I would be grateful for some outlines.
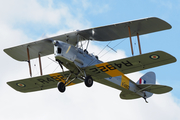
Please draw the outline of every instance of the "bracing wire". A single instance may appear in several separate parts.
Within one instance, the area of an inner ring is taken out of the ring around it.
[[[111,43],[111,41],[97,54],[97,56]],[[89,62],[88,66],[94,62],[94,60],[93,60]]]
[[[36,72],[35,76],[39,74],[41,72],[38,72],[37,66],[38,65],[34,64],[35,66],[33,67],[36,67]],[[50,63],[44,67],[43,68],[42,70],[44,70],[52,64],[54,62],[52,62]],[[34,70],[33,69],[33,71],[34,71]]]
[[[134,45],[133,50],[134,48],[134,55],[136,51],[137,53],[137,45],[136,41],[134,41]]]
[[[134,40],[133,44],[135,45],[133,45],[134,55],[136,54],[134,53],[138,53],[138,48],[139,50],[137,43],[138,45],[137,40]]]
[[[116,47],[120,44],[126,40],[124,38],[123,40],[118,43],[118,44],[111,48],[115,48]]]
[[[101,51],[96,55],[99,55],[111,42],[111,40]]]
[[[54,69],[53,73],[58,69],[59,65]]]
[[[32,66],[33,70],[32,70],[34,74],[35,72],[34,76],[38,75],[40,72],[38,71],[38,67],[37,66],[38,62],[37,59],[33,60],[32,61],[33,68]]]
[[[113,49],[123,42],[124,42],[125,39],[124,39],[121,41],[113,47],[112,46]],[[108,51],[99,58],[101,58],[109,52],[111,51],[111,49]],[[104,46],[107,47],[109,45]],[[103,51],[105,49],[104,47]],[[109,44],[109,43],[108,42],[108,44]]]
[[[45,69],[53,63],[52,61],[51,63],[50,63],[43,68],[43,71]]]

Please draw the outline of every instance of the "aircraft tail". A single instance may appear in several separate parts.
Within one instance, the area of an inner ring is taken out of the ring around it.
[[[156,77],[154,72],[149,72],[147,73],[140,78],[137,82],[138,85],[145,84],[155,84],[156,82]]]
[[[137,86],[140,88],[141,88],[143,89],[145,87],[142,88],[143,87],[141,86],[148,85],[155,85],[156,81],[156,76],[154,72],[149,72],[147,73],[140,78],[137,82]],[[145,91],[143,90],[145,94],[146,96],[146,98],[148,98],[152,96],[154,94],[148,91]]]
[[[124,99],[134,99],[142,97],[146,100],[146,98],[148,98],[152,96],[154,94],[162,94],[168,92],[172,90],[172,87],[167,86],[163,85],[157,85],[156,82],[156,76],[154,72],[148,72],[139,79],[136,84],[139,89],[138,91],[134,92],[122,91],[120,95],[121,98]],[[143,93],[143,95],[137,94],[139,93]]]

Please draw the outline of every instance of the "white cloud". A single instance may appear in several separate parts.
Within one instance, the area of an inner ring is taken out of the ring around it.
[[[54,1],[50,0],[49,1],[49,2],[46,1],[48,5],[49,6],[45,7],[41,5],[35,0],[24,1],[22,0],[13,0],[9,1],[0,1],[0,11],[1,21],[7,22],[9,24],[13,25],[18,24],[22,24],[22,23],[26,24],[31,23],[36,23],[45,25],[47,24],[51,25],[56,26],[62,25],[75,30],[79,27],[79,29],[81,29],[85,27],[80,23],[86,23],[83,25],[87,24],[86,26],[90,25],[89,24],[87,20],[82,18],[83,17],[81,13],[71,14],[75,11],[71,11],[67,5],[61,2],[58,2],[56,5],[59,7],[54,7],[52,3]]]
[[[1,73],[0,96],[1,96],[0,103],[1,108],[0,111],[1,114],[0,119],[7,120],[33,120],[37,120],[41,119],[45,120],[54,119],[52,120],[67,119],[76,119],[83,120],[102,119],[107,120],[112,119],[114,120],[125,119],[129,120],[134,119],[144,119],[148,120],[157,119],[167,119],[180,120],[180,107],[174,100],[170,93],[161,95],[153,95],[149,100],[148,98],[149,103],[147,104],[141,99],[126,101],[119,98],[120,91],[100,84],[96,83],[90,88],[85,87],[84,83],[70,87],[68,87],[66,92],[62,94],[56,89],[52,89],[39,92],[27,93],[20,93],[16,91],[9,87],[6,83],[7,81],[17,79],[29,77],[28,68],[27,63],[18,62],[14,60],[5,54],[2,49],[28,41],[32,40],[28,38],[26,34],[20,29],[16,29],[12,27],[13,23],[11,20],[15,19],[17,22],[16,16],[22,14],[21,10],[25,9],[27,5],[35,5],[34,9],[37,9],[35,11],[31,11],[30,15],[31,17],[21,16],[21,21],[23,18],[27,22],[27,18],[34,22],[40,22],[46,15],[40,15],[42,13],[48,12],[49,16],[51,16],[51,12],[53,12],[52,8],[45,9],[34,0],[30,1],[22,2],[20,6],[14,1],[8,4],[8,2],[4,1],[4,5],[0,4],[0,14],[4,15],[0,22],[0,38],[1,42],[0,47],[1,64],[0,75]],[[66,24],[71,23],[71,19],[74,25],[68,26],[73,29],[77,27],[81,27],[82,28],[87,26],[84,22],[82,23],[72,15],[70,10],[66,7],[62,8],[69,16],[65,18]],[[125,52],[121,50],[117,50],[117,53],[113,52],[108,53],[108,54],[100,59],[109,61],[114,59],[118,59],[126,57]],[[102,50],[97,45],[91,44],[88,49],[91,52],[96,52],[93,54],[97,54]],[[136,82],[142,74],[138,72],[127,75]],[[36,13],[40,14],[39,18],[30,18],[35,15],[32,14],[38,11],[41,11]],[[59,15],[52,14],[55,18],[60,19]],[[50,23],[54,20],[49,19],[45,22]],[[3,13],[2,8],[6,9]],[[64,32],[65,31],[70,28],[65,28]],[[49,63],[43,63],[48,65]],[[27,8],[31,10],[33,9]]]
[[[104,13],[110,9],[109,5],[105,2],[103,1],[98,1],[94,2],[87,0],[73,0],[74,4],[81,5],[79,6],[83,7],[83,9],[88,13],[92,13],[90,14],[96,15]]]
[[[79,4],[80,5],[86,10],[91,6],[91,2],[90,2],[87,0],[73,0],[74,5],[75,4]]]
[[[4,85],[5,81],[6,83],[5,78],[7,78],[8,75],[10,77],[8,78],[14,79],[13,76],[16,78],[14,74],[12,75],[9,74],[12,73],[13,73],[18,70],[16,69],[19,68],[18,72],[24,72],[23,68],[22,70],[24,64],[23,63],[18,65],[15,65],[19,63],[18,61],[13,61],[15,60],[11,61],[13,60],[6,54],[5,53],[3,50],[3,49],[24,43],[23,41],[25,41],[32,40],[30,39],[24,34],[22,30],[16,29],[14,29],[10,26],[12,25],[5,24],[4,22],[0,21],[0,39],[1,43],[0,46],[1,50],[0,52],[1,60],[0,64],[1,68],[0,70],[1,78],[3,78],[0,83],[3,83]],[[13,64],[13,67],[11,67],[11,64]]]
[[[55,24],[59,23],[60,18],[62,14],[63,12],[64,14],[64,9],[53,9],[52,6],[47,7],[49,8],[44,8],[35,0],[30,0],[27,2],[28,1],[18,0],[13,0],[9,1],[0,1],[0,14],[2,18],[8,22],[10,22],[15,23],[19,21],[24,22],[30,21],[37,22],[47,22],[51,24]]]

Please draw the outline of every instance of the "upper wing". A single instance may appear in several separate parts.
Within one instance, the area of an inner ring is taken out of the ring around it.
[[[103,63],[91,66],[84,68],[87,74],[90,75],[95,76],[98,78],[105,78],[119,76],[123,74],[125,74],[138,71],[163,65],[175,62],[176,60],[176,58],[169,54],[165,52],[161,51],[154,51],[156,52],[151,52],[146,54],[142,54],[140,55],[127,58],[113,61],[105,63]]]
[[[38,58],[38,54],[41,54],[41,56],[50,55],[48,54],[53,54],[53,47],[52,40],[57,40],[69,43],[70,44],[75,45],[80,41],[92,39],[91,40],[107,41],[119,39],[129,37],[128,26],[130,27],[131,32],[131,36],[136,36],[137,34],[141,35],[145,34],[159,31],[169,29],[171,28],[171,25],[164,21],[158,18],[152,17],[149,18],[141,19],[137,20],[120,23],[99,27],[76,31],[65,34],[52,37],[51,37],[37,41],[25,44],[10,48],[4,49],[4,53],[5,52],[10,56],[15,59],[21,61],[27,61],[28,59],[27,51],[27,47],[29,48],[30,58],[30,59],[37,58]]]
[[[49,55],[54,53],[54,47],[51,40],[41,40],[39,41],[33,42],[21,45],[18,46],[5,49],[4,50],[5,54],[6,53],[13,58],[19,61],[27,61],[28,59],[27,51],[27,47],[29,48],[30,58],[31,59],[38,58],[39,53],[42,57],[43,56]]]
[[[66,34],[53,37],[49,38],[52,39],[56,40],[65,41],[68,39],[68,41],[69,43],[75,45],[77,44],[77,34],[81,35],[80,41],[86,40],[90,40],[107,41],[114,40],[129,37],[128,26],[130,27],[131,31],[131,36],[136,36],[137,34],[141,35],[154,32],[160,31],[168,29],[171,29],[171,25],[163,20],[160,19],[155,17],[150,17],[148,18],[147,18],[136,20],[120,23],[104,26],[93,28],[87,29],[69,33]]]
[[[55,74],[44,75],[42,76],[29,78],[21,80],[7,82],[7,84],[16,90],[22,92],[30,92],[43,90],[57,87],[57,83],[60,81],[64,82],[67,79],[65,78],[63,77],[63,73],[53,73]],[[68,85],[68,86],[72,85],[83,82],[78,79],[75,79],[73,82]],[[68,71],[66,71],[64,74],[65,77],[66,77],[71,73]],[[77,77],[73,75],[70,77],[70,81],[73,78]]]
[[[129,37],[128,26],[130,27],[131,31],[131,36],[136,36],[138,32],[139,36],[140,35],[164,30],[172,28],[171,27],[171,25],[164,21],[158,18],[154,17],[150,17],[150,18],[141,19],[137,20],[120,23],[111,25],[94,28],[89,29],[85,30],[79,31],[79,34],[86,38],[87,39],[91,39],[101,41],[108,41],[113,40],[120,39],[124,38]]]

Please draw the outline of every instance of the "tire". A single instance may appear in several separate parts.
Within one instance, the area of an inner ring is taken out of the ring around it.
[[[89,76],[88,75],[85,79],[85,81],[84,81],[86,86],[89,87],[91,87],[93,84],[93,79]]]
[[[59,82],[57,86],[59,91],[63,93],[66,89],[66,87],[64,83],[63,82]]]

